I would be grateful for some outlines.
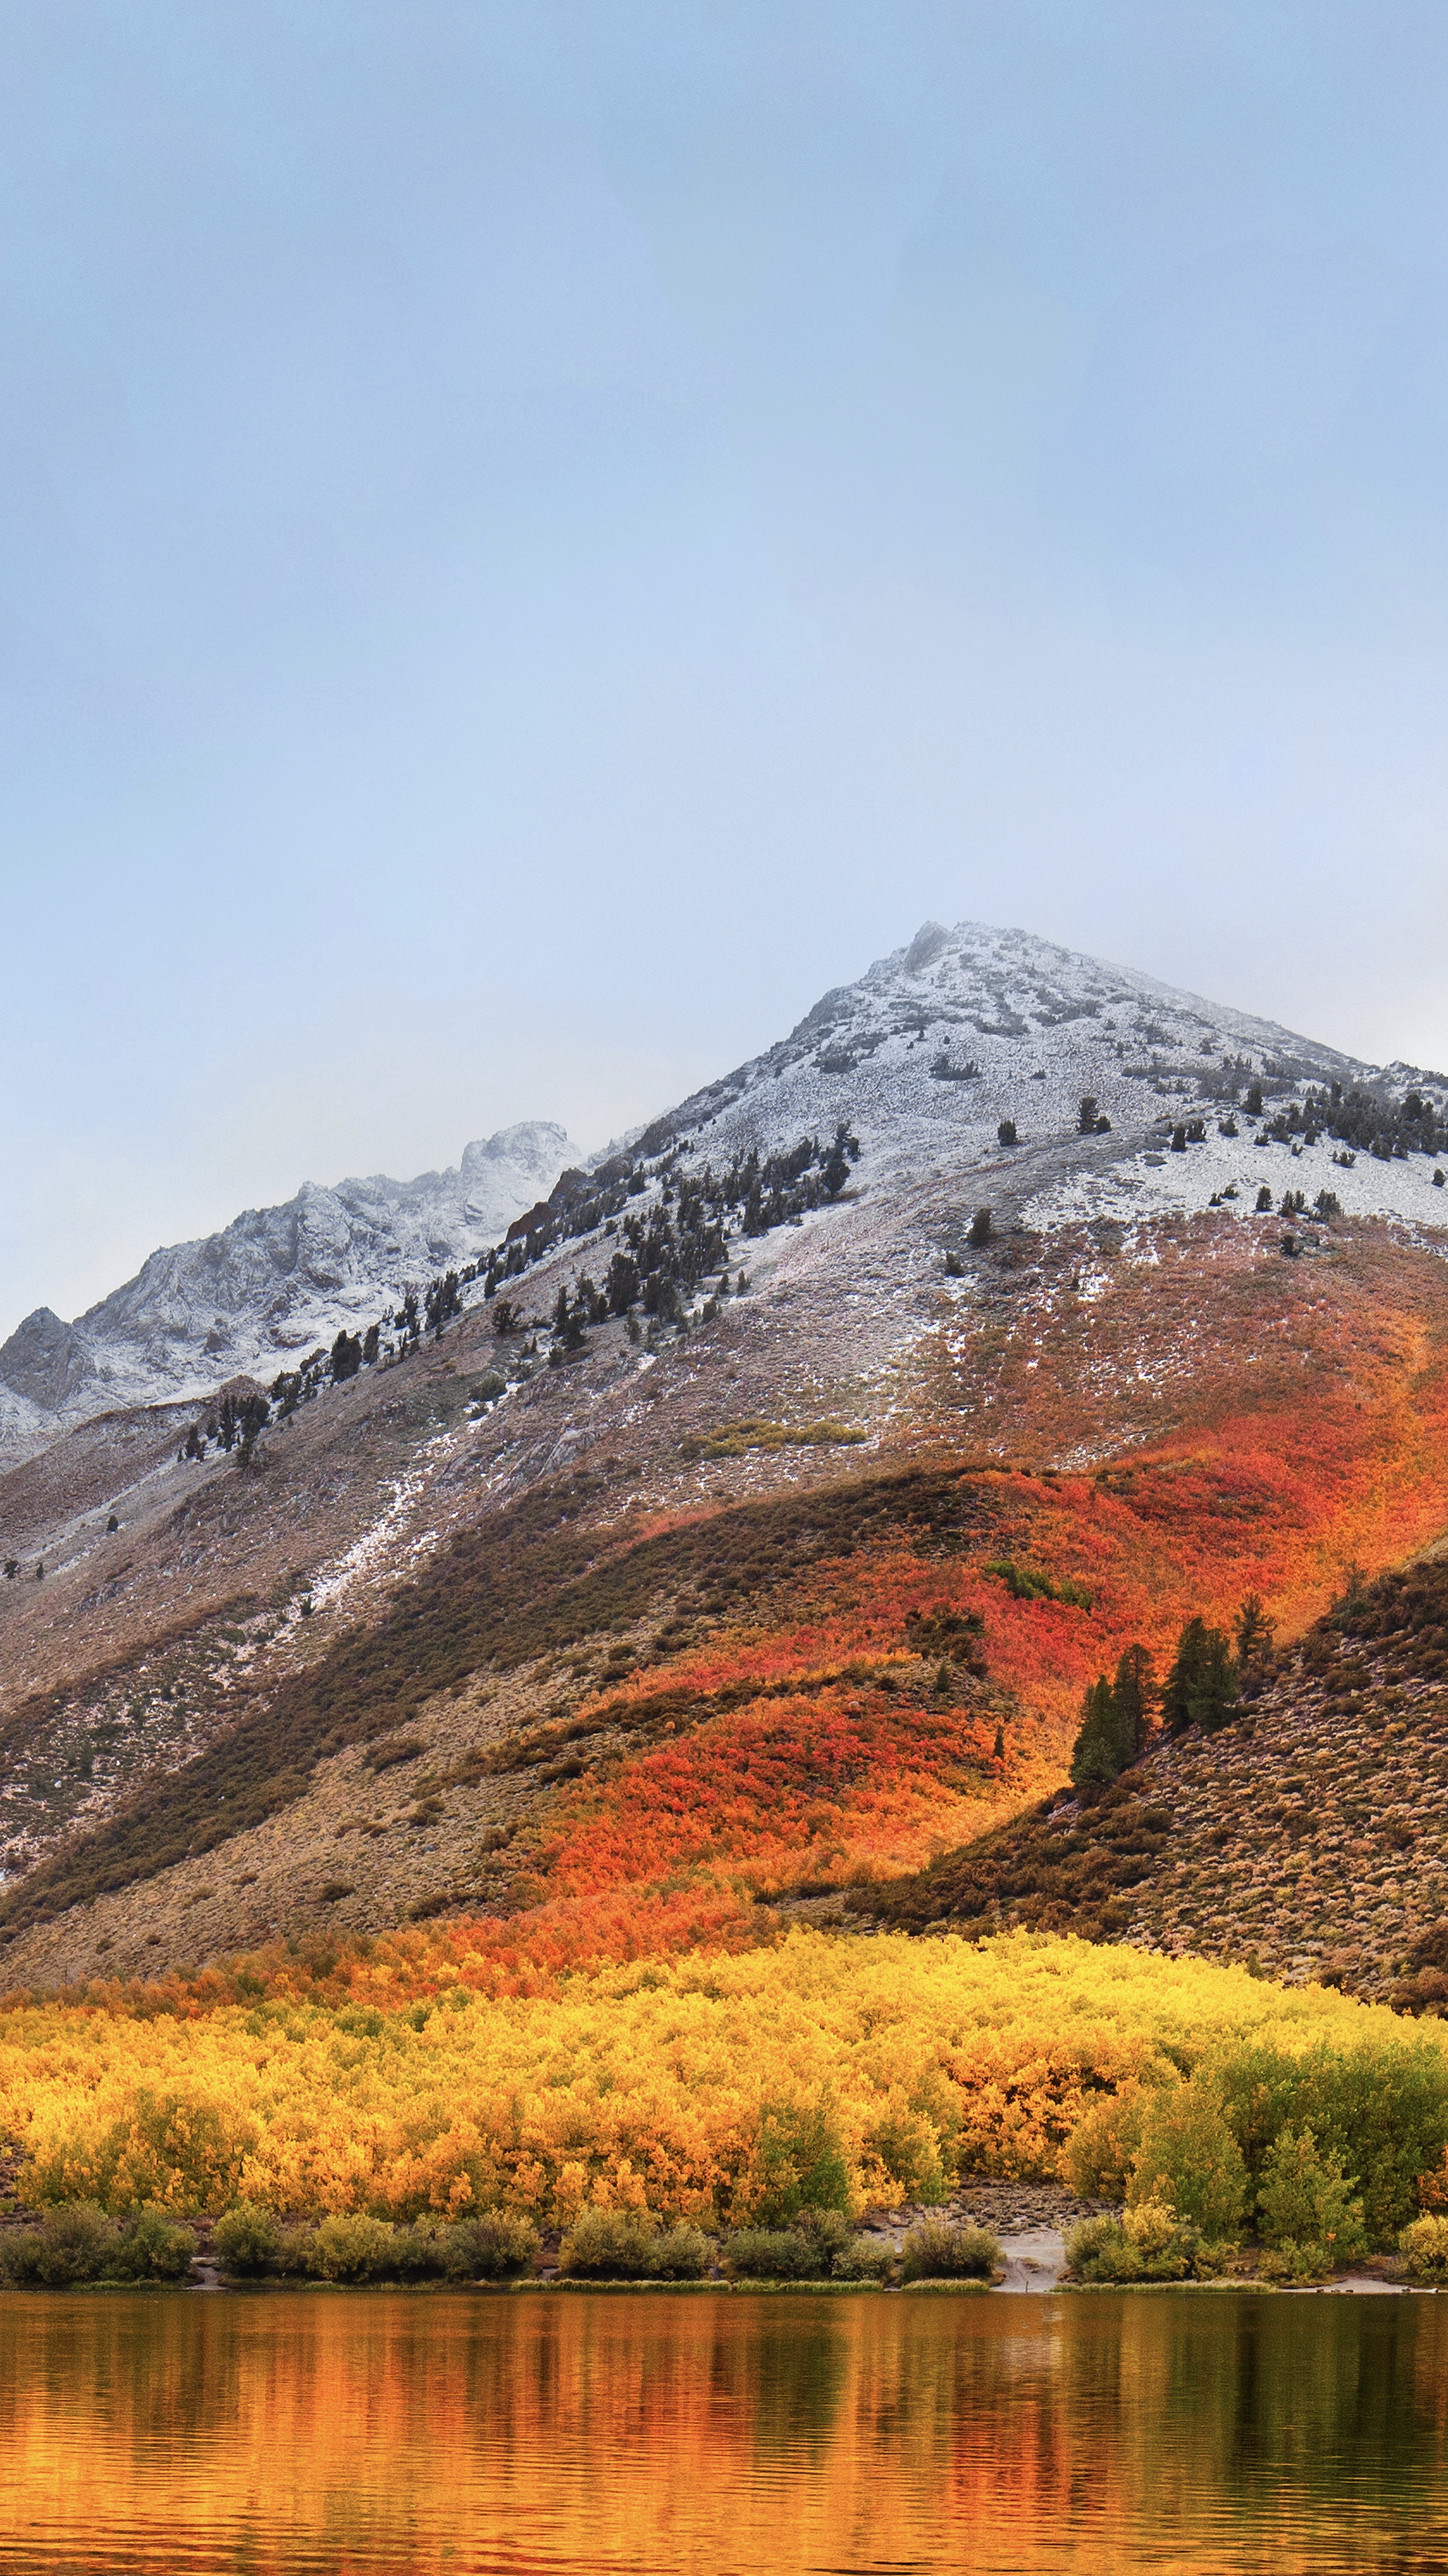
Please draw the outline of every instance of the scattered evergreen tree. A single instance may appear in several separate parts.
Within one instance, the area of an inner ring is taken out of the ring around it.
[[[1210,1731],[1226,1723],[1238,1707],[1239,1675],[1227,1635],[1194,1616],[1182,1629],[1176,1655],[1162,1692],[1162,1714],[1167,1731],[1175,1734],[1194,1724]]]
[[[1085,1095],[1080,1099],[1078,1115],[1077,1132],[1083,1136],[1095,1133],[1099,1114],[1097,1099],[1091,1095]]]
[[[337,1335],[329,1356],[330,1375],[333,1384],[347,1382],[359,1373],[362,1363],[362,1344],[359,1337],[347,1335],[344,1327]]]
[[[991,1209],[983,1207],[977,1210],[968,1229],[967,1239],[970,1246],[977,1249],[985,1247],[993,1238],[993,1218]]]
[[[1252,1591],[1245,1598],[1238,1613],[1235,1635],[1238,1668],[1244,1682],[1258,1679],[1272,1652],[1274,1640],[1274,1625],[1266,1613],[1259,1595]]]
[[[621,1251],[612,1254],[606,1278],[606,1294],[609,1313],[622,1317],[638,1301],[641,1284],[638,1265],[630,1254]]]
[[[1273,1199],[1270,1187],[1265,1184],[1259,1188],[1255,1204],[1257,1213],[1271,1212],[1273,1204]]]
[[[1073,1750],[1070,1773],[1073,1784],[1082,1790],[1107,1786],[1137,1759],[1145,1744],[1149,1724],[1150,1660],[1142,1646],[1134,1645],[1126,1649],[1118,1664],[1115,1685],[1102,1676],[1088,1688],[1083,1699],[1082,1720]]]
[[[1128,1766],[1144,1751],[1150,1729],[1153,1692],[1153,1676],[1150,1655],[1139,1643],[1131,1643],[1123,1652],[1118,1662],[1114,1685],[1118,1722]]]
[[[1071,1753],[1070,1776],[1074,1786],[1085,1789],[1109,1785],[1124,1766],[1119,1747],[1116,1704],[1111,1684],[1102,1676],[1085,1690],[1080,1727]]]
[[[188,1430],[183,1453],[186,1460],[199,1461],[204,1458],[207,1444],[199,1422],[193,1421]]]
[[[1184,1124],[1179,1124],[1174,1128],[1170,1142],[1170,1150],[1174,1153],[1185,1153],[1187,1149],[1186,1129]]]
[[[998,1126],[998,1143],[1003,1148],[1013,1148],[1019,1143],[1016,1122],[1011,1119],[1003,1119]]]
[[[367,1329],[362,1345],[362,1361],[364,1366],[374,1366],[378,1359],[380,1343],[380,1325],[375,1320]]]
[[[244,1470],[250,1467],[255,1456],[257,1440],[269,1417],[269,1406],[266,1398],[256,1392],[242,1398],[236,1410],[239,1467]]]
[[[1248,1114],[1257,1118],[1263,1114],[1263,1095],[1260,1081],[1253,1080],[1247,1092],[1245,1105]]]

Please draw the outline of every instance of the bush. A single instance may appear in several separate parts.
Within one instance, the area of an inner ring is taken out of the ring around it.
[[[800,2230],[747,2229],[739,2231],[728,2239],[723,2251],[730,2272],[744,2278],[800,2279],[818,2277],[814,2249]]]
[[[96,2203],[70,2203],[48,2211],[36,2227],[0,2237],[0,2276],[13,2285],[60,2287],[111,2276],[113,2259],[119,2239],[119,2230]]]
[[[851,2238],[833,2258],[832,2276],[842,2280],[860,2281],[887,2280],[893,2272],[896,2258],[893,2246],[888,2239],[862,2234]]]
[[[1362,2199],[1352,2197],[1353,2185],[1338,2154],[1319,2152],[1312,2129],[1295,2130],[1289,2126],[1280,2133],[1266,2157],[1257,2196],[1258,2225],[1265,2246],[1285,2256],[1294,2268],[1290,2277],[1317,2277],[1360,2255],[1366,2249]]]
[[[827,2277],[847,2245],[853,2241],[853,2228],[843,2212],[835,2207],[806,2207],[799,2212],[795,2225],[805,2240],[815,2267],[814,2277]]]
[[[661,2231],[651,2219],[636,2212],[585,2211],[563,2238],[559,2258],[560,2274],[583,2279],[702,2278],[709,2268],[712,2246],[700,2230],[685,2226]]]
[[[1440,2215],[1426,2215],[1408,2225],[1399,2236],[1399,2247],[1411,2277],[1426,2282],[1442,2283],[1448,2280],[1448,2219]]]
[[[1245,2162],[1219,2096],[1209,2084],[1196,2082],[1159,2091],[1150,2098],[1143,2114],[1139,2143],[1133,2156],[1127,2196],[1131,2205],[1164,2204],[1211,2239],[1234,2241],[1239,2235],[1249,2187]]]
[[[1205,2243],[1198,2228],[1180,2218],[1174,2209],[1160,2201],[1145,2201],[1128,2210],[1120,2221],[1105,2217],[1084,2221],[1066,2239],[1067,2270],[1071,2278],[1089,2282],[1122,2284],[1140,2280],[1173,2281],[1210,2274],[1218,2268],[1219,2252]]]
[[[305,2269],[314,2276],[333,2282],[358,2283],[382,2277],[393,2265],[395,2230],[392,2225],[361,2212],[335,2213],[322,2220],[305,2245]]]
[[[532,2266],[538,2250],[538,2235],[530,2222],[500,2212],[459,2221],[440,2232],[442,2268],[448,2278],[473,2280],[506,2278],[520,2275]]]
[[[130,2280],[178,2280],[189,2276],[196,2251],[194,2233],[157,2206],[147,2204],[124,2229],[111,2257],[110,2270],[113,2277]]]
[[[276,2213],[258,2203],[242,2202],[223,2215],[215,2224],[213,2243],[217,2261],[225,2272],[241,2277],[258,2277],[282,2268],[286,2237]]]
[[[894,2253],[888,2242],[854,2234],[844,2216],[833,2210],[806,2210],[795,2227],[785,2230],[741,2229],[726,2241],[724,2257],[730,2272],[739,2277],[818,2280],[828,2278],[860,2280],[884,2277],[893,2269]]]
[[[1086,2282],[1113,2283],[1142,2278],[1142,2258],[1120,2221],[1104,2216],[1082,2221],[1065,2238],[1065,2252],[1068,2277]]]
[[[954,2226],[942,2220],[926,2220],[909,2229],[903,2243],[902,2280],[970,2278],[988,2279],[1002,2260],[998,2239],[989,2231],[973,2225]]]

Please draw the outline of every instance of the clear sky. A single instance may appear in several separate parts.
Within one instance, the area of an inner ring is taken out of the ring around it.
[[[349,1170],[412,1174],[518,1116],[554,1116],[590,1146],[753,1051],[931,915],[1021,924],[1377,1056],[1448,1061],[1448,7],[1367,0],[920,5],[918,0],[226,0],[11,0],[0,9],[0,1334],[40,1301],[72,1314],[168,1241]]]

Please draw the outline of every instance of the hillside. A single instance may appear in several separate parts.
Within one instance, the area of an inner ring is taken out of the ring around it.
[[[838,1909],[841,1889],[907,1873],[1022,1807],[1061,1779],[1083,1685],[1136,1636],[1162,1657],[1186,1615],[1227,1618],[1253,1589],[1292,1638],[1340,1593],[1348,1569],[1396,1567],[1448,1528],[1448,1273],[1441,1256],[1442,1084],[1393,1085],[1309,1042],[1012,933],[930,932],[810,1015],[788,1042],[555,1186],[470,1260],[457,1307],[342,1373],[260,1374],[274,1410],[253,1455],[217,1445],[221,1393],[92,1415],[0,1481],[0,1865],[8,1973],[36,1982],[197,1964],[269,1940],[368,1934],[444,1912],[482,1912],[507,1940],[580,1956],[759,1921],[757,1905]],[[1315,1220],[1280,1203],[1333,1189]]]
[[[874,1919],[899,1928],[1036,1928],[1245,1963],[1272,1977],[1335,1983],[1353,1992],[1436,2014],[1448,1996],[1448,1563],[1435,1556],[1362,1586],[1278,1657],[1265,1686],[1231,1725],[1162,1742],[1096,1801],[1058,1794],[1015,1821],[867,1899]]]

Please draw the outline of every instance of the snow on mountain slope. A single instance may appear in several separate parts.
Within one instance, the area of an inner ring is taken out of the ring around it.
[[[1441,1229],[1448,1206],[1424,1155],[1335,1164],[1331,1139],[1265,1147],[1243,1111],[1232,1136],[1227,1107],[1258,1080],[1271,1108],[1307,1083],[1419,1088],[1441,1108],[1448,1084],[1404,1066],[1379,1069],[1281,1027],[1020,931],[931,924],[851,985],[826,993],[788,1037],[626,1140],[634,1161],[679,1150],[685,1164],[724,1164],[757,1149],[763,1157],[850,1124],[864,1148],[854,1184],[871,1201],[867,1232],[914,1246],[933,1231],[948,1247],[977,1203],[1034,1227],[1255,1205],[1259,1189],[1334,1192],[1347,1215],[1384,1215]],[[0,1455],[23,1456],[67,1425],[111,1408],[201,1391],[245,1370],[267,1377],[297,1354],[373,1316],[407,1279],[417,1280],[487,1248],[578,1159],[561,1128],[533,1122],[468,1147],[458,1169],[400,1184],[381,1178],[305,1187],[283,1207],[246,1213],[215,1237],[154,1253],[137,1277],[70,1326],[41,1308],[0,1349]],[[834,1234],[759,1249],[765,1270],[830,1264]],[[1172,1126],[1195,1115],[1205,1134],[1185,1152],[1170,1151]],[[1097,1130],[1082,1133],[1082,1102],[1095,1101]]]
[[[817,1003],[786,1040],[690,1098],[631,1142],[648,1153],[679,1143],[690,1163],[785,1150],[804,1134],[830,1135],[841,1120],[854,1126],[865,1149],[858,1177],[873,1190],[930,1175],[995,1200],[1031,1226],[1204,1210],[1224,1194],[1251,1208],[1259,1188],[1334,1191],[1346,1215],[1383,1215],[1442,1227],[1448,1208],[1425,1157],[1336,1166],[1330,1137],[1296,1150],[1257,1142],[1257,1123],[1239,1115],[1237,1137],[1219,1134],[1230,1107],[1258,1079],[1272,1108],[1309,1084],[1419,1089],[1440,1107],[1448,1095],[1446,1080],[1400,1064],[1383,1070],[1292,1031],[1025,933],[963,922],[950,932],[931,922],[909,944]],[[1172,1129],[1195,1114],[1207,1136],[1184,1154],[1169,1151]],[[1080,1133],[1082,1102],[1089,1097],[1110,1126],[1094,1136]],[[1000,1144],[1001,1122],[1014,1124],[1018,1142]]]
[[[963,922],[950,932],[930,922],[906,948],[875,964],[855,984],[826,993],[784,1041],[690,1098],[634,1141],[648,1152],[688,1135],[711,1148],[774,1150],[843,1116],[881,1122],[929,1147],[968,1139],[993,1147],[999,1121],[1014,1118],[1024,1142],[1074,1129],[1081,1099],[1089,1091],[1107,1116],[1136,1124],[1152,1114],[1151,1095],[1190,1096],[1232,1061],[1282,1080],[1353,1081],[1371,1076],[1372,1067],[1292,1032],[1027,934]]]
[[[409,1280],[418,1282],[492,1244],[579,1156],[561,1126],[526,1121],[466,1147],[459,1166],[402,1183],[381,1176],[344,1180],[331,1190],[307,1182],[285,1206],[245,1212],[217,1235],[156,1251],[132,1279],[70,1325],[41,1307],[0,1348],[0,1455],[21,1456],[70,1424],[121,1405],[152,1403],[217,1385],[242,1371],[270,1375],[301,1353],[370,1318]]]

